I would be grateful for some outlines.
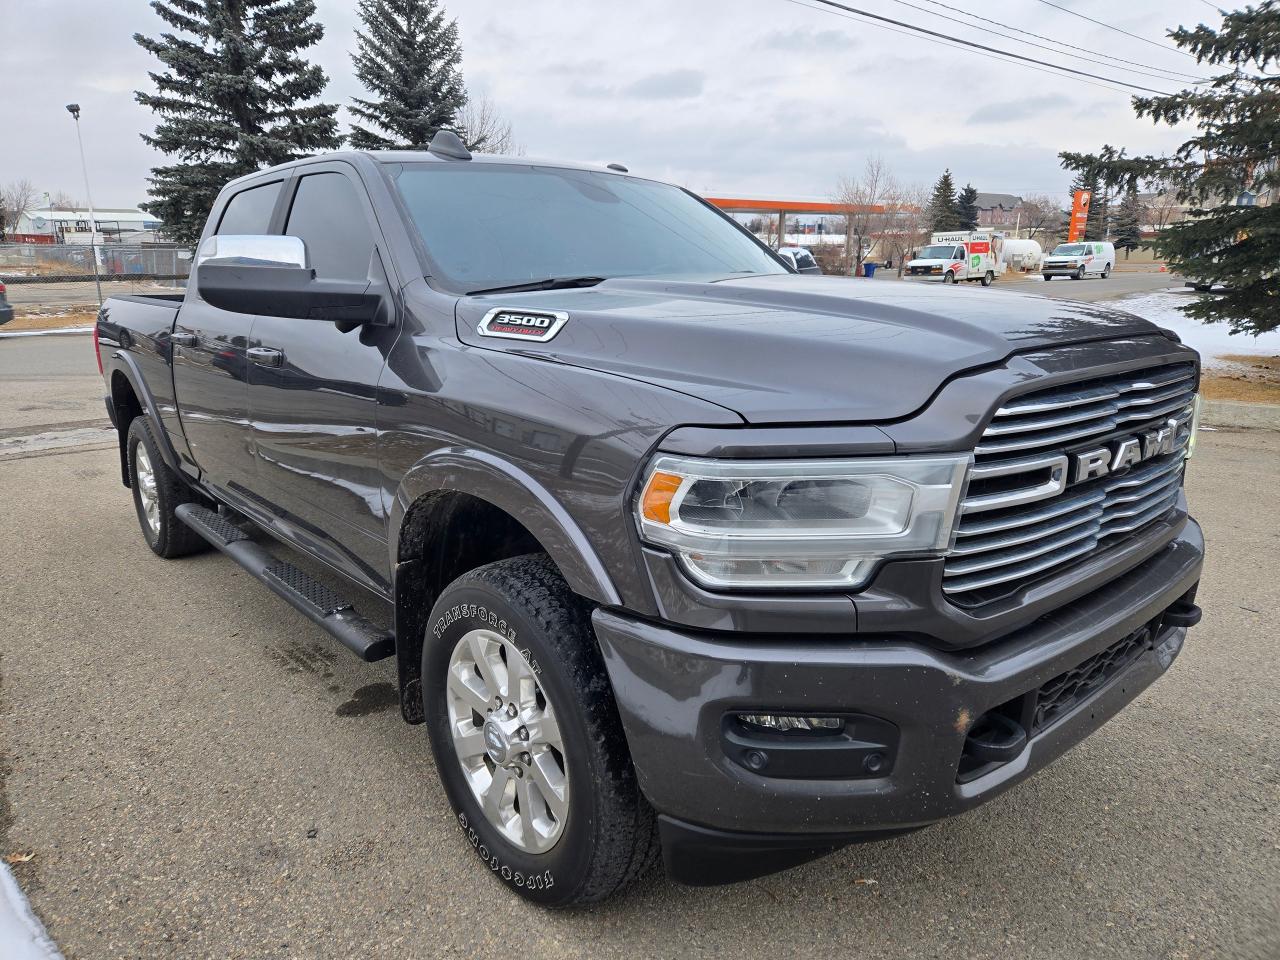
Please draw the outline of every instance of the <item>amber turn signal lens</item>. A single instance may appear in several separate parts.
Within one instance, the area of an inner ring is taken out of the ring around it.
[[[682,482],[682,477],[656,471],[650,479],[645,489],[642,499],[642,514],[645,519],[664,524],[671,524],[670,512],[671,504]]]

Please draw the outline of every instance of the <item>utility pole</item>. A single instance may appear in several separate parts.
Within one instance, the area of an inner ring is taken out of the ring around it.
[[[100,308],[103,302],[96,249],[96,220],[90,188],[82,136],[79,124],[80,107],[77,103],[66,104],[66,109],[72,115],[75,122],[89,215],[91,257],[98,303]]]

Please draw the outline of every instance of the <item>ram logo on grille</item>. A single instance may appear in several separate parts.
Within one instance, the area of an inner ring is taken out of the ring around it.
[[[481,336],[525,341],[546,342],[554,338],[570,317],[567,313],[555,311],[530,311],[506,308],[497,308],[487,312],[476,329]]]
[[[1180,420],[1169,417],[1162,426],[1138,436],[1115,440],[1111,444],[1071,455],[1071,483],[1078,483],[1094,478],[1118,473],[1146,460],[1174,452]]]

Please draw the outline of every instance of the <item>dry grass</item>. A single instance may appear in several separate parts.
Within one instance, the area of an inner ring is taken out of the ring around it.
[[[11,332],[30,331],[92,326],[95,322],[97,310],[92,307],[66,307],[62,308],[36,307],[17,307],[15,318],[9,323],[0,328],[0,332]]]
[[[1202,381],[1202,392],[1207,399],[1274,404],[1280,404],[1280,356],[1223,355],[1220,359],[1228,365],[1205,371]]]

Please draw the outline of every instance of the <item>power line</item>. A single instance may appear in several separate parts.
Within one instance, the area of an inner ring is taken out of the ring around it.
[[[978,50],[970,49],[974,45],[959,46],[953,38],[947,37],[940,39],[928,36],[922,37],[915,33],[873,22],[869,25],[898,34],[939,44],[968,53],[972,53],[1000,63],[1009,63],[1053,77],[1061,79],[1061,74],[1052,69],[1046,69],[1027,63],[1003,59],[997,50],[996,55]],[[851,16],[838,10],[812,7],[802,0],[784,0],[815,12],[819,12],[851,20],[855,19]],[[1109,82],[1097,82],[1087,79],[1081,79],[1076,82],[1128,95],[1128,91]],[[822,2],[822,0],[809,0],[809,2]]]
[[[970,18],[1065,47],[1087,53],[1095,53],[1099,56],[1118,63],[1155,70],[1173,77],[1188,79],[1198,82],[1208,82],[1195,75],[1121,58],[1099,51],[1095,51],[1006,24],[963,10],[938,0],[925,0],[923,1],[950,13],[959,13]],[[1215,6],[1208,0],[1201,0],[1211,6]]]
[[[1196,59],[1195,55],[1183,50],[1143,37],[1102,21],[1087,16],[1048,0],[1038,0],[1042,3],[1066,13],[1156,47],[1166,52],[1172,52]]]
[[[1158,73],[1143,69],[1121,66],[1091,57],[1056,49],[1047,45],[1023,39],[1004,32],[1000,29],[994,30],[973,24],[956,21],[957,25],[977,30],[984,30],[988,33],[993,33],[998,36],[1044,50],[1057,55],[1066,56],[1096,64],[1165,81],[1178,82],[1175,77],[1164,75],[1173,71],[1166,71]],[[990,23],[995,22],[945,5],[934,0],[925,1],[948,10],[953,14],[968,16]],[[892,1],[913,9],[932,17],[937,15],[931,11],[906,0],[894,0]],[[1041,38],[1057,44],[1049,38]],[[1149,70],[1161,70],[1157,66]],[[1018,33],[1027,33],[1019,29]],[[1196,78],[1192,78],[1199,82],[1204,82]],[[1067,43],[1062,46],[1072,46]],[[1028,33],[1030,36],[1039,36]],[[1189,77],[1192,75],[1180,75]]]
[[[1032,64],[1071,74],[1162,96],[1172,96],[1166,92],[1095,74],[982,44],[956,37],[951,36],[906,22],[845,5],[834,0],[812,0],[812,2],[851,13],[857,16],[894,25],[927,36]]]

